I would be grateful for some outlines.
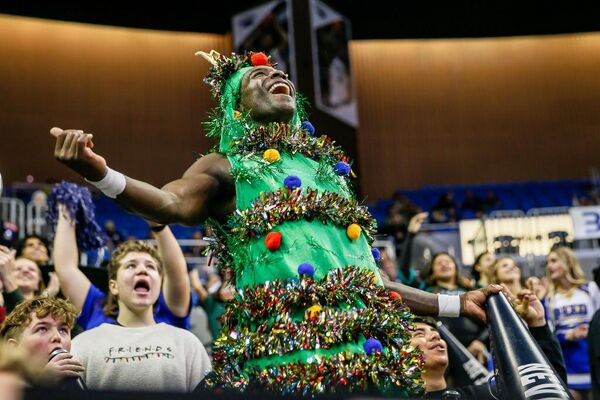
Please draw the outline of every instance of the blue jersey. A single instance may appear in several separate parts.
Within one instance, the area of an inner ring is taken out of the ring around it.
[[[545,301],[546,315],[560,343],[565,361],[569,388],[578,389],[591,389],[590,368],[587,339],[572,341],[566,339],[567,332],[582,325],[588,326],[596,310],[600,309],[600,290],[594,281],[577,287],[571,296],[567,296],[557,292],[551,300],[547,297]]]
[[[92,284],[86,296],[82,310],[77,322],[85,331],[99,326],[104,323],[112,324],[117,323],[115,319],[104,314],[103,309],[107,295]],[[168,307],[161,290],[157,303],[154,308],[154,318],[157,323],[164,322],[168,324],[179,328],[186,329],[190,328],[190,308],[186,316],[182,317],[174,315]]]

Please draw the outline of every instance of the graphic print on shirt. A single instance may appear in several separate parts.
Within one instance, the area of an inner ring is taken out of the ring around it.
[[[175,359],[171,346],[149,345],[145,345],[143,346],[109,347],[108,353],[104,358],[105,363],[128,362],[143,362],[147,360],[160,359],[160,358],[167,359]]]

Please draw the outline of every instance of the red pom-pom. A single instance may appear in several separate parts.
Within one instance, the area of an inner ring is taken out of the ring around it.
[[[268,233],[265,240],[265,244],[268,249],[272,251],[278,250],[281,244],[282,236],[283,235],[279,232],[271,232],[269,233]]]
[[[397,299],[402,300],[402,298],[400,294],[394,291],[390,291],[389,293],[389,297],[392,299]]]
[[[251,56],[251,62],[253,66],[270,65],[268,57],[262,52],[258,52],[260,53],[253,53]]]

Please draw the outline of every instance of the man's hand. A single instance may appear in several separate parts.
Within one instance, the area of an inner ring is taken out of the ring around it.
[[[60,282],[58,276],[55,272],[50,272],[49,275],[49,282],[45,292],[48,297],[56,297],[60,290]]]
[[[576,341],[581,340],[587,338],[589,329],[587,325],[581,325],[569,331],[566,335],[566,339],[570,341]]]
[[[487,351],[485,344],[478,340],[473,340],[467,349],[479,362],[483,364],[485,361],[485,359]]]
[[[487,297],[493,294],[501,292],[503,288],[498,285],[489,285],[482,289],[470,291],[461,295],[461,315],[466,316],[470,316],[487,323],[486,313],[484,307]]]
[[[2,284],[3,291],[10,292],[14,291],[17,287],[12,277],[13,272],[15,267],[15,258],[16,250],[12,250],[4,246],[0,246],[0,280]]]
[[[410,220],[407,228],[408,232],[415,234],[419,232],[421,228],[422,225],[427,218],[429,214],[426,212],[422,212],[413,216]]]
[[[55,158],[85,178],[91,181],[99,181],[107,174],[107,164],[104,158],[96,154],[92,151],[93,145],[92,139],[94,135],[78,130],[63,130],[60,128],[55,127],[50,130],[50,134],[56,138],[56,142],[54,154]]]
[[[51,377],[57,381],[67,378],[77,378],[84,369],[80,362],[74,359],[72,354],[67,353],[63,353],[56,356],[44,366],[44,369]]]
[[[542,327],[546,324],[544,307],[539,299],[535,294],[528,290],[523,290],[517,295],[517,299],[513,303],[515,310],[525,321],[529,327]]]
[[[537,277],[529,277],[526,281],[526,285],[528,289],[540,299],[544,298],[547,292],[547,283],[545,279],[543,280]]]

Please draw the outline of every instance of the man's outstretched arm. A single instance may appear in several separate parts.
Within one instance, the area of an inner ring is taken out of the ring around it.
[[[440,306],[445,306],[440,302],[451,301],[451,296],[447,296],[440,299],[440,295],[427,292],[404,285],[403,284],[384,279],[383,282],[386,289],[399,293],[404,301],[415,314],[421,315],[440,316]],[[485,300],[490,294],[502,291],[502,287],[497,285],[489,285],[488,287],[477,290],[472,290],[459,296],[460,306],[459,311],[461,315],[466,315],[474,317],[482,321],[486,322],[486,314],[484,308]]]
[[[59,128],[52,128],[50,132],[56,139],[54,155],[60,161],[79,174],[93,184],[105,180],[108,190],[100,189],[106,194],[115,199],[117,203],[127,210],[148,219],[162,223],[178,223],[193,225],[200,223],[209,215],[211,201],[219,195],[220,183],[215,173],[218,168],[226,168],[226,165],[219,165],[228,162],[220,156],[215,154],[204,157],[197,161],[185,172],[182,177],[166,185],[161,189],[110,170],[105,159],[93,151],[92,135],[79,130],[63,130]]]

